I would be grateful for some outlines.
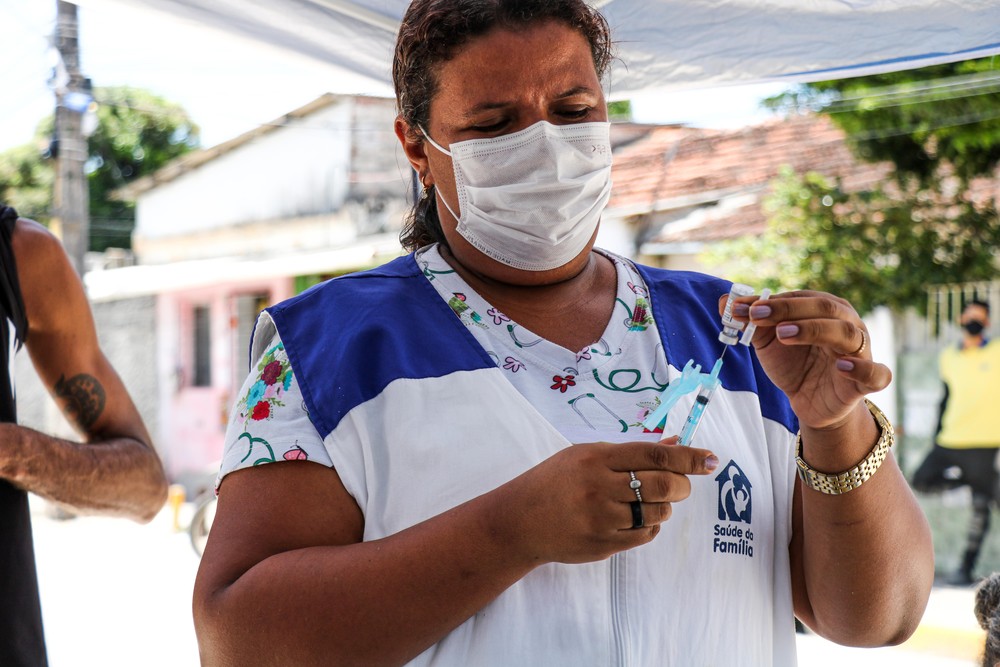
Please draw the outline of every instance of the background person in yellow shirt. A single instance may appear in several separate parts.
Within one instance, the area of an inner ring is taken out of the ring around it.
[[[960,321],[964,331],[961,344],[943,349],[939,361],[939,371],[945,386],[935,444],[914,475],[913,487],[921,491],[934,491],[968,485],[972,492],[973,513],[968,530],[966,547],[960,567],[949,579],[949,584],[968,585],[975,581],[973,570],[990,523],[990,504],[997,501],[999,477],[996,462],[1000,440],[1000,425],[997,420],[996,401],[1000,391],[1000,341],[990,341],[985,334],[989,327],[989,306],[985,301],[969,301],[963,310]]]

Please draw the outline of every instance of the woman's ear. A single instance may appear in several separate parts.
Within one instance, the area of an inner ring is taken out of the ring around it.
[[[427,156],[425,150],[425,143],[421,133],[410,126],[401,116],[397,116],[394,123],[394,131],[401,144],[403,151],[412,167],[417,173],[422,186],[425,188],[433,185],[433,178],[430,173]]]

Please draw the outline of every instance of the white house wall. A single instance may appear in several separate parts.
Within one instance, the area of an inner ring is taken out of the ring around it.
[[[634,234],[622,217],[612,216],[606,216],[601,220],[595,245],[599,247],[629,258],[636,258],[636,251]]]
[[[248,222],[306,216],[341,209],[349,184],[348,174],[352,140],[351,124],[353,100],[345,99],[302,118],[289,121],[289,125],[256,138],[231,153],[225,154],[145,193],[138,199],[136,236],[148,240],[210,230]]]
[[[267,220],[232,226],[208,228],[191,233],[166,237],[134,239],[134,247],[143,264],[163,264],[216,258],[220,256],[247,258],[287,255],[327,248],[335,248],[350,245],[357,237],[356,226],[346,209],[332,214],[277,220]]]

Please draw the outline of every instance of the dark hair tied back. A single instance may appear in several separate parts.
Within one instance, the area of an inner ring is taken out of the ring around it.
[[[414,0],[409,6],[402,20],[397,39],[393,63],[393,78],[398,112],[416,138],[428,124],[430,103],[437,91],[436,72],[440,64],[451,59],[464,44],[498,27],[517,29],[549,20],[560,21],[579,31],[590,44],[596,71],[600,80],[604,78],[613,57],[610,29],[602,15],[583,0]],[[445,242],[436,209],[434,192],[432,187],[425,197],[419,198],[401,232],[400,239],[404,249],[411,251],[433,242]]]
[[[987,632],[983,663],[983,667],[995,667],[1000,661],[1000,615],[1000,573],[994,573],[982,583],[976,594],[975,607],[975,614],[980,626]]]

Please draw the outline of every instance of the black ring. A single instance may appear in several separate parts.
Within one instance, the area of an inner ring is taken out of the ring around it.
[[[635,529],[640,528],[644,526],[644,521],[642,509],[642,504],[638,501],[633,501],[629,503],[632,515],[632,528]]]

